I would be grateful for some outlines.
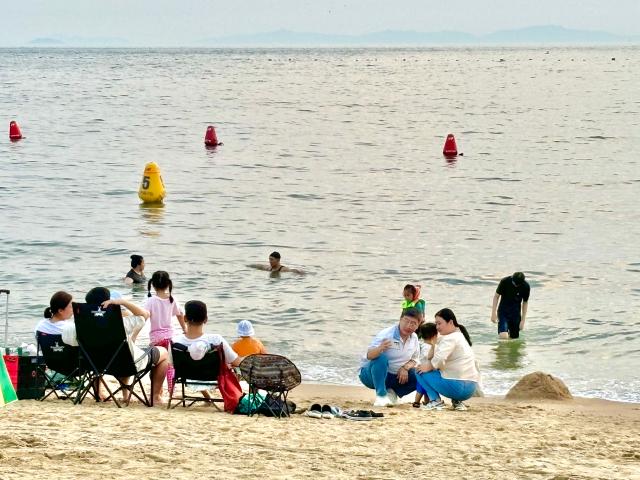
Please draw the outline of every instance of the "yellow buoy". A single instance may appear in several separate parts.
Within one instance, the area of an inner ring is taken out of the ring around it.
[[[139,198],[145,203],[162,203],[165,196],[165,189],[158,165],[154,162],[150,162],[145,165],[144,171],[138,194]]]

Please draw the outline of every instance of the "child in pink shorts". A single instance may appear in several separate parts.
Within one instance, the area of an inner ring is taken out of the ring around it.
[[[167,272],[163,271],[155,271],[148,283],[148,297],[144,306],[150,313],[150,344],[153,346],[161,346],[171,351],[170,341],[174,334],[172,324],[172,317],[175,315],[184,333],[186,330],[184,319],[184,313],[180,305],[172,296],[172,282]],[[172,394],[174,385],[174,368],[170,364],[166,374],[168,390]],[[153,297],[151,291],[152,285],[155,293]]]

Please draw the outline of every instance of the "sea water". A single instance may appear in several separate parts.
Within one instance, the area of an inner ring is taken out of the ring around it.
[[[574,394],[640,402],[640,212],[640,81],[640,48],[608,47],[590,48],[201,50],[106,50],[32,49],[0,50],[0,122],[18,121],[26,138],[18,142],[0,139],[0,288],[9,288],[9,344],[31,341],[33,328],[55,290],[65,289],[80,301],[91,286],[106,285],[141,303],[148,292],[122,284],[132,252],[145,256],[147,277],[157,268],[171,272],[176,299],[203,299],[210,309],[207,329],[234,340],[236,321],[250,319],[267,349],[292,358],[308,381],[356,384],[359,360],[375,332],[398,321],[404,283],[421,283],[429,320],[439,308],[451,307],[472,336],[487,393],[504,393],[521,375],[538,369],[562,377]],[[490,321],[491,301],[500,277],[524,270],[532,288],[526,328],[519,341],[500,342]],[[168,192],[164,208],[141,207],[137,194],[145,162],[158,162]],[[303,268],[309,274],[275,276],[246,266],[265,261],[273,249],[281,252],[284,264]],[[455,133],[462,156],[447,162],[441,153],[446,134]],[[205,128],[214,124],[224,145],[212,150],[203,146]],[[0,312],[4,318],[4,294],[0,299]]]

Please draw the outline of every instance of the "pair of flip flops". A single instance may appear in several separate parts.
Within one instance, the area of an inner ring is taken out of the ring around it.
[[[341,411],[339,407],[327,405],[328,404],[322,405],[316,403],[311,406],[305,413],[306,416],[313,418],[332,419],[341,416]]]
[[[342,413],[341,417],[348,420],[359,421],[369,421],[373,420],[377,418],[383,418],[385,414],[376,412],[369,410],[349,410]]]

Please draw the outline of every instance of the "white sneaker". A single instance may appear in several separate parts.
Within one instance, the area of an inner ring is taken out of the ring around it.
[[[469,408],[461,401],[457,401],[453,400],[452,403],[453,409],[457,411],[465,411]]]
[[[373,406],[378,407],[386,407],[392,405],[393,405],[392,401],[387,394],[384,396],[376,396],[376,398],[373,404]]]
[[[443,410],[445,406],[445,402],[440,399],[441,400],[436,400],[428,402],[427,404],[422,406],[421,409],[428,410]]]
[[[395,391],[392,389],[388,389],[387,391],[387,395],[392,405],[397,405],[399,402],[399,398]]]

